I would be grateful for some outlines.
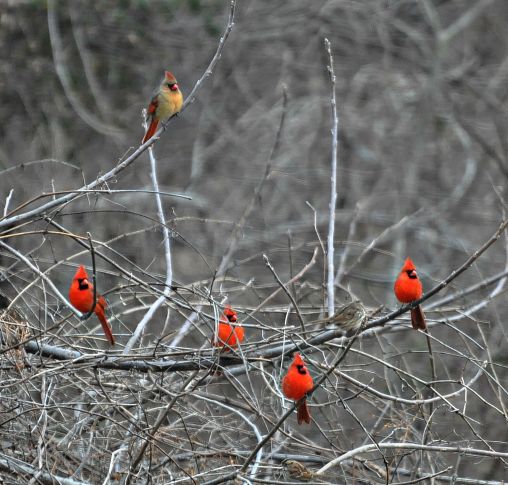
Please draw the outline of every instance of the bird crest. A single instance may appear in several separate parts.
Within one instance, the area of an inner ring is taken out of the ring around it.
[[[223,315],[226,317],[229,322],[235,323],[237,320],[237,313],[230,305],[226,305],[224,309]]]
[[[294,356],[293,364],[296,366],[303,365],[305,365],[304,362],[299,353],[295,353]]]
[[[80,266],[76,272],[74,279],[88,279],[88,275],[83,265],[80,265]]]
[[[416,268],[413,262],[410,257],[407,257],[404,263],[402,270],[404,272],[408,271],[412,271],[416,269]]]
[[[169,71],[165,71],[165,78],[166,82],[171,83],[176,83],[177,81],[173,74]]]

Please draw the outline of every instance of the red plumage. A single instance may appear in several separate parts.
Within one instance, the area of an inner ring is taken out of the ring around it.
[[[144,143],[153,137],[153,136],[157,130],[159,124],[159,120],[155,119],[152,119],[148,128],[142,141],[142,143]]]
[[[75,274],[69,290],[69,299],[72,305],[78,310],[83,313],[87,313],[91,310],[93,303],[93,284],[89,281],[87,272],[83,266],[81,265]],[[94,311],[101,324],[106,337],[111,345],[115,346],[115,339],[110,326],[106,318],[105,313],[107,305],[106,301],[103,296],[97,293],[96,296],[96,304]]]
[[[423,289],[422,284],[417,274],[415,265],[408,256],[394,284],[394,291],[397,298],[401,303],[410,303],[421,298],[423,294]],[[424,314],[420,305],[419,305],[411,310],[411,321],[412,325],[415,330],[419,329],[424,330],[427,328]]]
[[[313,380],[304,362],[299,353],[295,353],[293,361],[282,381],[282,391],[286,398],[298,401],[306,396],[306,395],[313,387]],[[303,422],[310,423],[310,414],[306,399],[303,399],[299,404],[297,408],[297,418],[298,424],[302,424]]]
[[[223,314],[219,320],[217,339],[212,341],[213,346],[223,347],[227,350],[229,348],[235,348],[243,342],[245,334],[243,327],[237,323],[238,319],[237,313],[230,305],[226,305]],[[231,325],[232,322],[236,325]]]

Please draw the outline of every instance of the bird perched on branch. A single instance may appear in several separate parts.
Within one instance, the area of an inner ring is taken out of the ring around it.
[[[362,303],[358,300],[355,300],[342,306],[331,316],[327,318],[313,322],[314,323],[318,323],[333,324],[339,326],[347,332],[358,330],[367,320],[367,313]]]
[[[156,132],[160,122],[166,121],[181,110],[183,103],[183,97],[176,79],[171,72],[165,71],[164,78],[157,92],[152,99],[147,109],[147,117],[146,121],[150,123],[141,143],[148,141]]]
[[[308,392],[313,389],[313,380],[304,362],[299,353],[295,353],[294,358],[286,374],[282,380],[282,390],[285,397],[292,400],[297,401],[305,397]],[[306,399],[304,399],[297,405],[297,418],[298,424],[302,424],[303,422],[310,423],[310,415]]]
[[[308,482],[314,477],[314,473],[297,460],[286,459],[281,462],[285,478],[295,480]]]
[[[238,322],[238,317],[237,313],[230,305],[226,305],[223,314],[219,320],[217,337],[212,341],[212,345],[219,347],[223,347],[226,349],[231,348],[235,348],[244,341],[244,329]]]
[[[394,291],[397,298],[401,303],[410,303],[421,298],[423,293],[422,284],[417,274],[415,266],[411,259],[408,256],[403,266],[394,285]],[[419,305],[411,310],[411,322],[414,330],[418,330],[419,329],[424,330],[427,328],[424,314],[420,305]]]
[[[78,310],[83,313],[88,313],[92,308],[94,302],[93,285],[89,280],[89,278],[84,266],[81,265],[75,274],[69,290],[69,299],[72,305]],[[93,310],[100,322],[106,337],[111,345],[115,346],[115,340],[110,326],[105,315],[105,311],[107,304],[104,297],[97,293],[96,296],[96,304],[94,310]]]

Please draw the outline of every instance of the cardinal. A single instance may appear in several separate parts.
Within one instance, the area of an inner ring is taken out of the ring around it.
[[[83,313],[87,313],[91,310],[93,303],[93,285],[89,280],[89,278],[84,266],[81,265],[75,274],[69,290],[69,299],[72,305],[78,310]],[[115,340],[110,326],[105,316],[105,310],[107,306],[106,301],[103,296],[96,293],[96,303],[94,311],[100,322],[106,337],[111,345],[115,346]]]
[[[394,291],[397,298],[401,303],[409,303],[421,298],[423,293],[422,284],[417,274],[415,266],[411,259],[408,257],[405,262],[394,285]],[[411,322],[414,330],[418,330],[419,329],[424,330],[427,328],[424,314],[420,305],[419,305],[411,310]]]
[[[235,348],[244,341],[244,330],[242,326],[237,323],[238,319],[237,313],[230,305],[226,305],[223,314],[219,320],[217,339],[212,342],[214,346],[218,347]]]
[[[303,422],[310,423],[310,415],[305,396],[313,387],[313,380],[299,353],[296,353],[287,373],[282,380],[282,390],[285,397],[292,400],[297,401],[304,398],[298,405],[297,410],[297,418],[298,424],[302,424]]]
[[[147,116],[146,120],[149,125],[142,141],[143,144],[150,139],[156,132],[160,122],[166,121],[181,110],[183,102],[183,97],[178,85],[177,80],[171,72],[165,71],[164,78],[157,92],[152,99],[147,109]]]

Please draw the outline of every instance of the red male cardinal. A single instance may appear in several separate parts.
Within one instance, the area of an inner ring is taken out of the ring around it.
[[[218,338],[212,342],[214,346],[230,348],[236,348],[244,339],[244,330],[241,325],[237,324],[238,316],[237,318],[237,313],[230,305],[226,305],[223,314],[219,320],[218,329]],[[237,325],[231,325],[231,323],[235,324]]]
[[[88,275],[84,267],[80,265],[73,279],[69,291],[69,299],[72,305],[82,313],[86,313],[90,311],[93,304],[93,284],[88,280]],[[108,322],[105,316],[106,300],[102,296],[97,293],[96,298],[96,305],[94,311],[100,322],[106,337],[113,347],[115,344],[115,340]]]
[[[296,353],[292,362],[287,372],[282,381],[282,391],[286,398],[297,401],[304,397],[313,387],[313,380],[299,353]],[[306,400],[305,399],[297,406],[297,415],[298,425],[303,422],[310,423],[310,415]]]
[[[422,284],[418,277],[415,266],[411,259],[408,257],[405,262],[397,279],[394,285],[394,291],[397,298],[401,303],[409,303],[421,298],[423,293]],[[411,309],[411,322],[414,330],[420,329],[424,331],[427,327],[423,311],[420,305],[415,308]]]
[[[161,121],[166,121],[181,110],[183,102],[183,97],[178,85],[177,80],[171,72],[165,70],[165,75],[157,93],[152,99],[147,110],[147,122],[151,121],[142,141],[143,144],[150,139],[155,133]]]

